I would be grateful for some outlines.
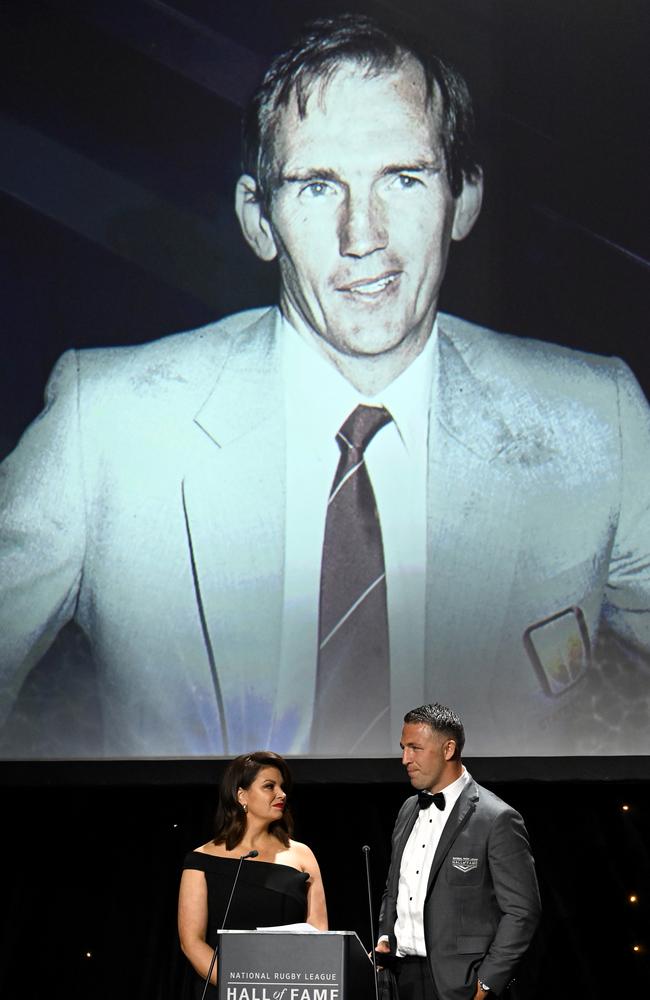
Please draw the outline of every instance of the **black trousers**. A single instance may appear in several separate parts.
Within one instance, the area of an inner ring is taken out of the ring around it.
[[[409,956],[395,960],[394,971],[400,1000],[438,1000],[427,959],[414,956]]]

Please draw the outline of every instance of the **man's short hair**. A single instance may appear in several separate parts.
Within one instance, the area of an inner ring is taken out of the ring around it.
[[[453,759],[460,759],[465,742],[465,735],[464,728],[459,716],[452,710],[438,703],[424,705],[407,712],[404,718],[404,724],[427,724],[433,732],[440,732],[444,737],[455,740],[456,750]]]
[[[477,180],[480,175],[474,140],[474,116],[470,94],[462,76],[433,53],[422,50],[391,31],[386,30],[370,17],[358,14],[345,14],[335,17],[317,19],[307,24],[304,31],[292,46],[274,59],[250,102],[243,121],[242,151],[243,171],[257,180],[257,197],[268,211],[272,198],[274,175],[273,141],[279,113],[295,94],[299,115],[305,117],[307,100],[314,83],[326,84],[343,62],[358,64],[369,77],[400,69],[406,59],[413,58],[421,65],[425,78],[428,102],[433,110],[438,94],[440,98],[440,136],[444,152],[446,171],[452,195],[455,199],[461,194],[464,180]]]

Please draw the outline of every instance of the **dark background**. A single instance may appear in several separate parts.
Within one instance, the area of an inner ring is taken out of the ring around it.
[[[0,456],[8,451],[41,405],[44,384],[54,361],[66,347],[138,342],[209,321],[233,310],[274,301],[276,273],[253,259],[239,235],[230,202],[238,168],[239,111],[270,55],[285,44],[305,17],[345,9],[371,10],[423,37],[465,73],[478,104],[487,187],[486,209],[470,241],[453,249],[442,307],[493,327],[626,358],[649,393],[647,318],[647,57],[649,36],[646,0],[457,0],[351,3],[118,0],[3,0],[0,10],[0,274],[2,293],[0,360]],[[182,969],[174,932],[175,895],[183,853],[208,838],[218,764],[143,767],[107,762],[86,772],[73,765],[2,765],[2,878],[0,992],[4,1000],[50,997],[164,1000],[177,996]],[[525,978],[530,998],[622,998],[647,996],[650,880],[647,761],[576,761],[562,773],[562,762],[522,762],[505,781],[502,762],[472,761],[473,773],[524,813],[538,863],[546,916]],[[361,845],[370,843],[376,907],[387,866],[390,829],[407,787],[396,768],[333,762],[323,769],[306,763],[295,797],[297,836],[313,845],[323,868],[333,928],[352,928],[368,943]],[[73,720],[92,748],[92,704],[87,718]],[[28,701],[42,681],[37,670],[22,695]]]
[[[40,785],[4,766],[2,842],[3,891],[0,912],[0,994],[4,1000],[35,1000],[50,996],[78,1000],[180,1000],[184,964],[175,933],[176,892],[184,853],[209,839],[216,797],[213,784],[189,783],[182,767],[134,775],[133,764],[126,782],[124,769],[106,762],[94,775],[93,784],[84,784],[81,765],[68,765],[67,775],[50,770],[44,785],[44,770],[29,764]],[[520,782],[487,780],[488,785],[525,815],[535,854],[544,910],[541,928],[519,982],[529,1000],[639,1000],[649,994],[650,809],[646,782]],[[298,781],[292,800],[297,838],[311,844],[319,860],[327,894],[331,929],[355,929],[366,947],[370,940],[363,844],[369,844],[375,921],[387,868],[391,829],[398,809],[410,790],[406,780],[350,782],[345,761],[320,769],[320,780]],[[202,767],[202,778],[213,781],[223,766],[215,763]],[[468,761],[469,769],[481,780],[487,767],[481,761]]]

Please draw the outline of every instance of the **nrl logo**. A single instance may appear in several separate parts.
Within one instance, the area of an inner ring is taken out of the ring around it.
[[[478,867],[478,858],[460,857],[453,857],[451,862],[453,867],[462,872],[468,872]]]

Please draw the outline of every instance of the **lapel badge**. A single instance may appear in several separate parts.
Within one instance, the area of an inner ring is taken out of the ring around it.
[[[549,696],[559,696],[584,676],[591,664],[591,645],[588,630],[582,610],[579,606],[572,606],[528,626],[523,635],[524,646],[537,676],[542,690]]]
[[[453,868],[465,873],[472,871],[478,867],[478,858],[462,857],[452,857],[451,863]]]

